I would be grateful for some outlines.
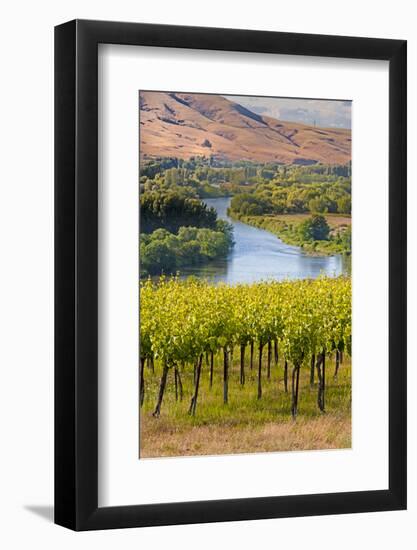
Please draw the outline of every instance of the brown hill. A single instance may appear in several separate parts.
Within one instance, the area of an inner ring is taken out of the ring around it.
[[[218,95],[155,92],[140,92],[140,153],[142,158],[161,157],[176,157],[185,159],[194,156],[207,156],[211,155],[232,161],[237,160],[248,160],[262,162],[280,162],[290,164],[296,163],[305,164],[316,162],[331,164],[343,164],[351,160],[351,131],[347,129],[334,129],[314,127],[297,123],[280,121],[271,117],[261,116],[232,101]]]

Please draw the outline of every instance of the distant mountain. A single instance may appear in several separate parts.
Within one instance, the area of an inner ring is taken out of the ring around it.
[[[229,161],[246,160],[262,162],[279,162],[289,164],[308,164],[317,162],[329,164],[345,164],[351,159],[351,131],[346,129],[322,128],[278,120],[271,117],[259,115],[236,103],[218,95],[152,92],[140,92],[140,152],[142,158],[159,157],[175,157],[187,159],[192,156],[215,156]]]

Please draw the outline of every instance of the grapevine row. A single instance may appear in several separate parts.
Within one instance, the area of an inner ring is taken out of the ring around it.
[[[257,397],[262,399],[262,352],[267,348],[267,376],[269,377],[272,357],[276,364],[280,353],[284,360],[284,382],[286,391],[288,384],[288,370],[291,366],[291,414],[295,418],[298,412],[298,401],[300,368],[310,368],[310,378],[313,384],[315,369],[318,377],[318,408],[324,412],[326,355],[336,352],[336,375],[343,352],[351,354],[351,279],[344,277],[294,281],[268,282],[230,286],[223,284],[215,285],[191,278],[184,282],[175,277],[169,278],[161,277],[158,282],[147,280],[140,285],[140,403],[144,401],[145,389],[144,364],[158,360],[163,367],[154,417],[160,415],[169,369],[174,369],[176,392],[181,385],[180,368],[194,368],[194,391],[188,412],[195,416],[197,404],[203,356],[209,357],[211,385],[213,376],[213,356],[218,353],[223,354],[223,401],[227,405],[230,362],[235,347],[240,350],[240,384],[245,385],[245,355],[250,349],[250,365],[257,361]]]

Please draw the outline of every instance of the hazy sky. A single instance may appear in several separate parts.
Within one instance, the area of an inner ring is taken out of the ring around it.
[[[286,121],[297,122],[325,127],[344,128],[351,128],[351,101],[331,100],[303,99],[279,98],[254,97],[242,96],[224,96],[229,99],[238,103],[258,114],[269,116]]]

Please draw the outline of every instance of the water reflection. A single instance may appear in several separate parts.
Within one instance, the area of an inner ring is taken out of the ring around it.
[[[229,284],[246,283],[271,279],[277,280],[290,279],[315,278],[322,273],[328,276],[336,276],[350,273],[350,258],[346,258],[340,255],[330,256],[308,256],[298,247],[287,245],[270,232],[231,220],[227,215],[227,209],[230,203],[231,198],[205,199],[208,206],[215,208],[219,217],[233,224],[235,245],[227,259],[218,260],[202,266],[194,266],[181,270],[181,277],[194,276],[207,278],[214,282],[225,282]]]

